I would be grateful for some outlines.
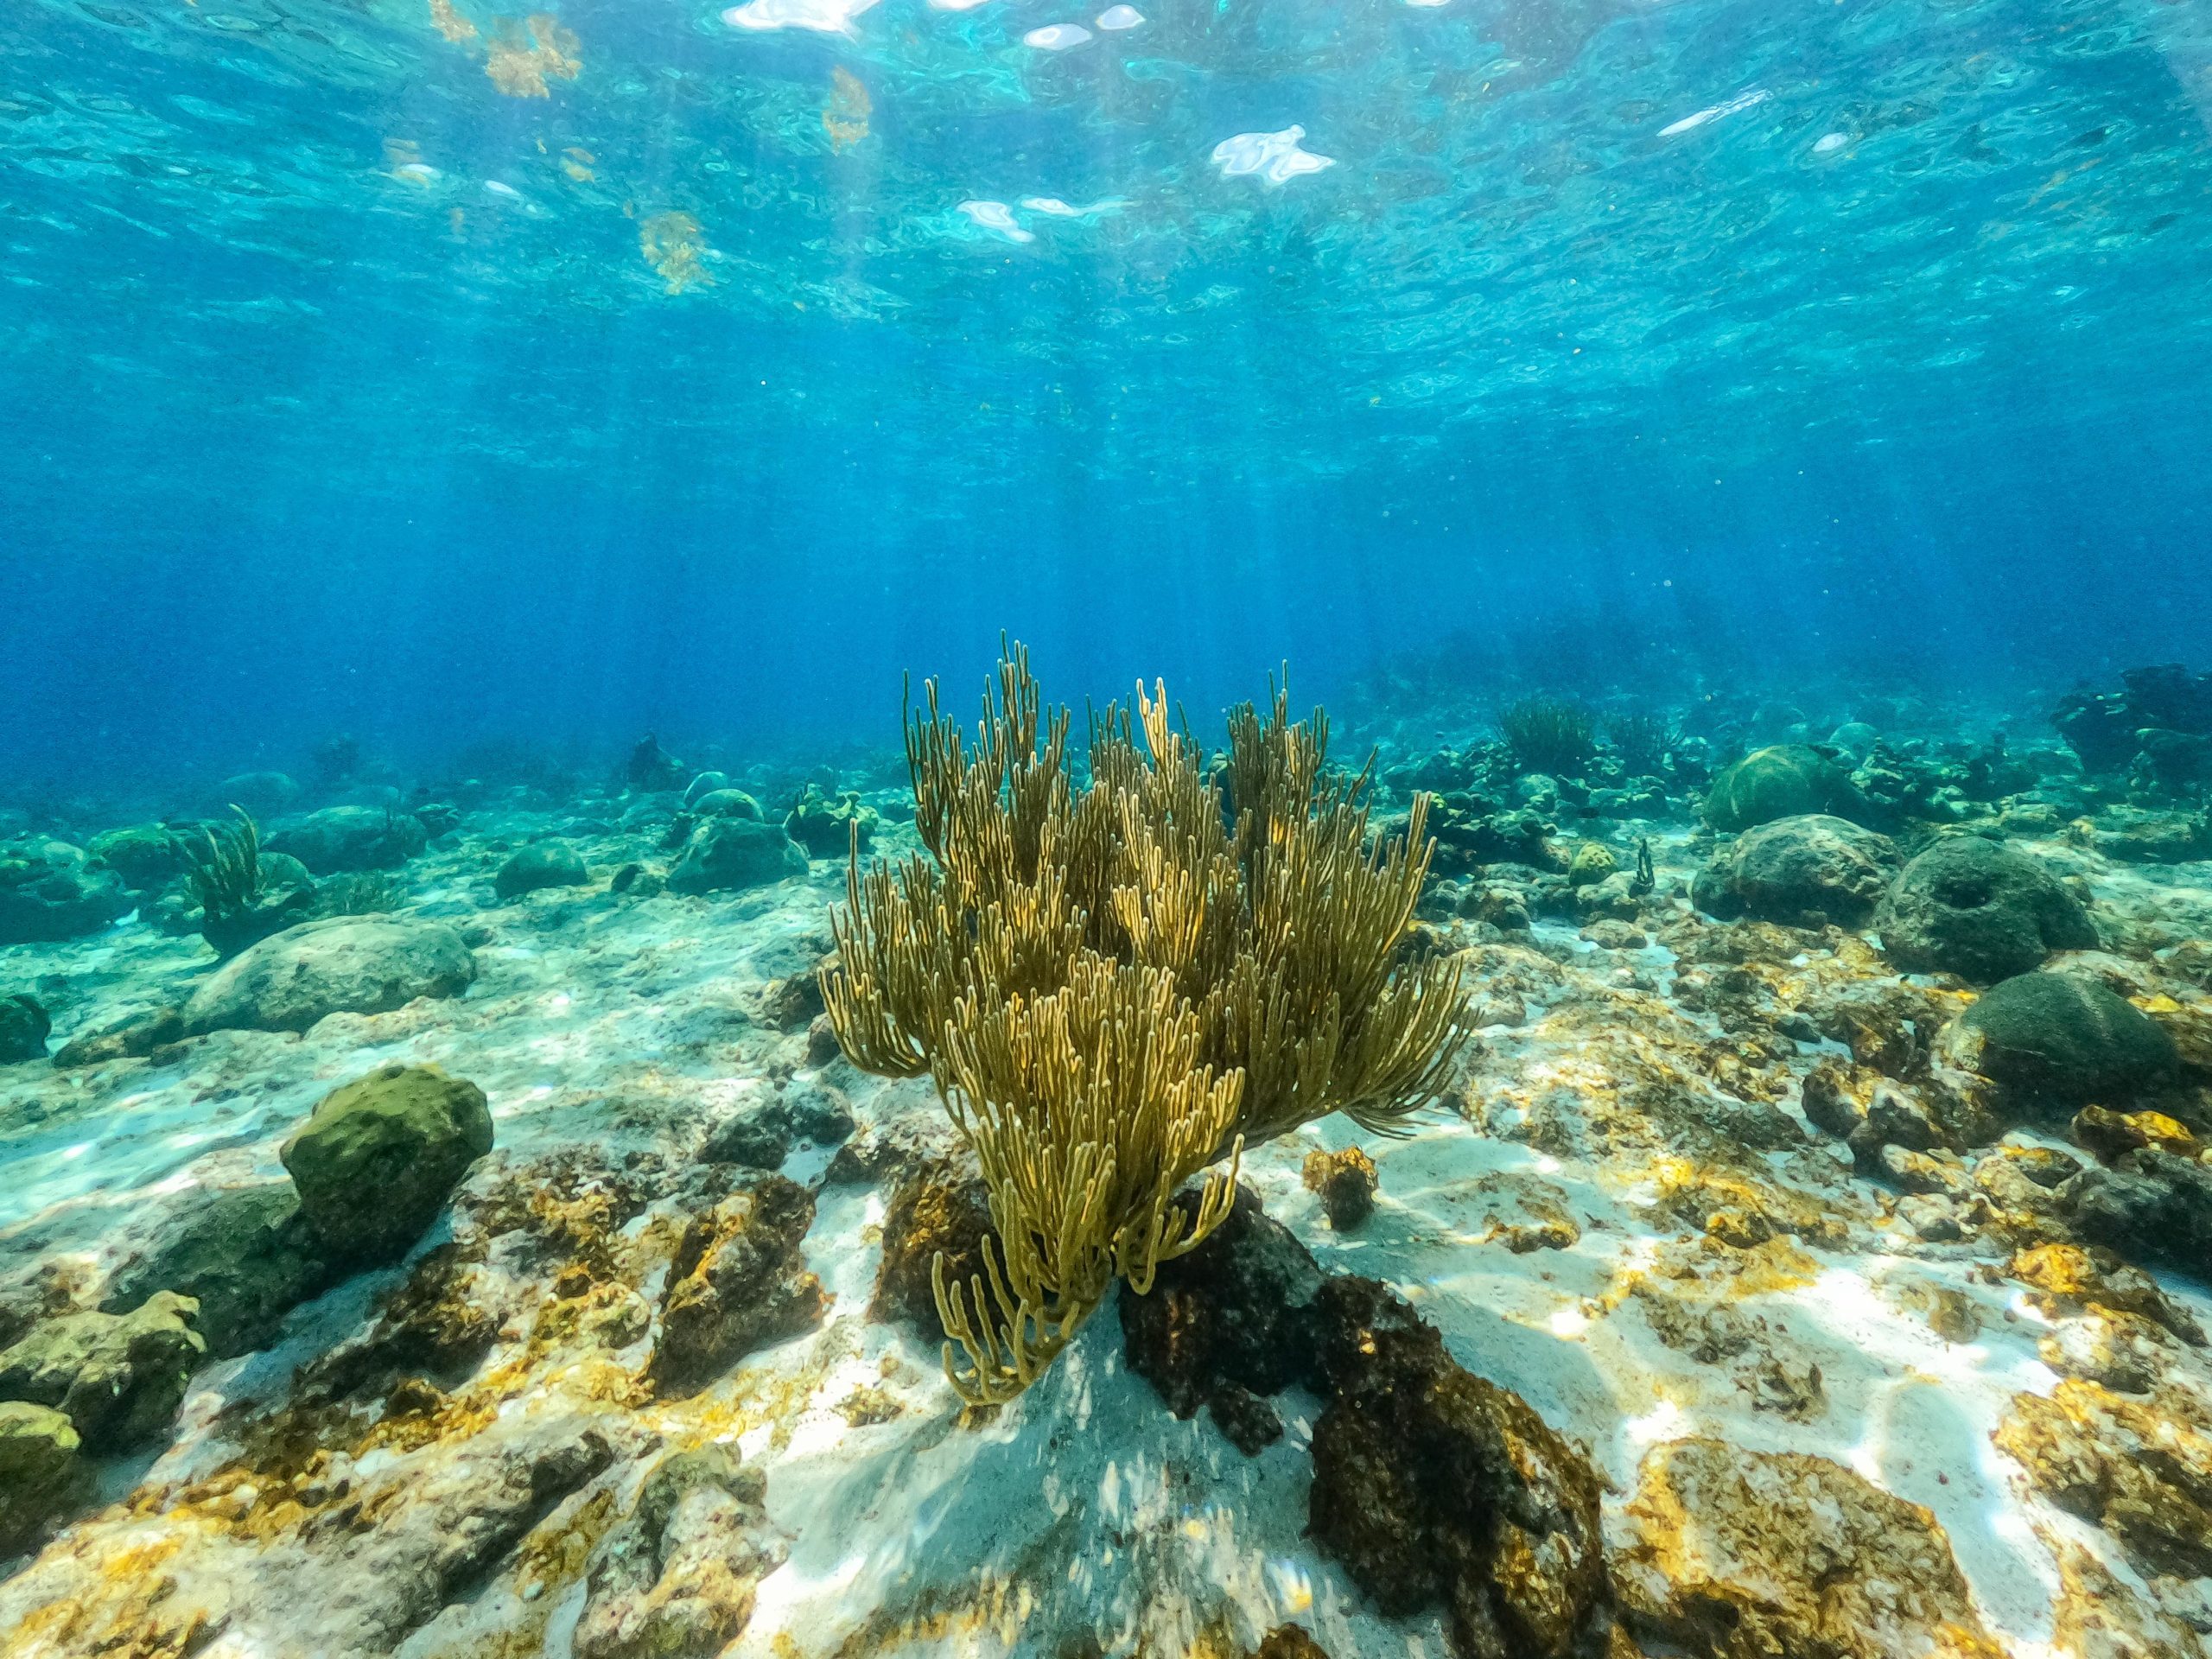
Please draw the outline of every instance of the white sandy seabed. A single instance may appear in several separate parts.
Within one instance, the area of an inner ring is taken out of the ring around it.
[[[934,1352],[906,1328],[868,1319],[886,1192],[843,1184],[822,1187],[805,1255],[834,1300],[817,1331],[754,1354],[696,1400],[638,1407],[673,1438],[715,1419],[766,1478],[766,1508],[789,1554],[761,1583],[736,1659],[1078,1653],[1182,1654],[1296,1621],[1334,1656],[1449,1656],[1439,1618],[1384,1619],[1305,1536],[1313,1398],[1287,1396],[1284,1439],[1247,1459],[1204,1415],[1179,1422],[1125,1363],[1110,1306],[1024,1400],[980,1427],[963,1427]],[[1926,1249],[1860,1185],[1877,1248],[1855,1255],[1808,1249],[1810,1279],[1745,1290],[1738,1305],[1799,1375],[1816,1365],[1825,1408],[1792,1417],[1724,1365],[1703,1364],[1661,1341],[1627,1288],[1688,1230],[1659,1202],[1667,1172],[1647,1159],[1557,1159],[1441,1110],[1407,1141],[1365,1143],[1380,1169],[1378,1209],[1362,1229],[1338,1236],[1300,1179],[1306,1153],[1362,1139],[1334,1119],[1251,1153],[1243,1175],[1325,1268],[1382,1278],[1408,1295],[1468,1369],[1516,1392],[1589,1453],[1608,1482],[1607,1528],[1618,1531],[1649,1447],[1688,1434],[1831,1459],[1934,1513],[1993,1636],[2018,1659],[2054,1657],[2055,1544],[2070,1540],[2136,1584],[2114,1540],[2045,1503],[1990,1440],[2016,1397],[2056,1386],[2036,1348],[2051,1324],[1970,1251]],[[466,998],[323,1021],[303,1037],[220,1032],[168,1064],[0,1070],[0,1272],[73,1255],[99,1269],[144,1238],[166,1202],[191,1187],[281,1178],[277,1143],[330,1088],[385,1061],[433,1062],[486,1090],[503,1156],[520,1160],[573,1144],[664,1150],[756,1090],[793,1041],[752,1018],[766,982],[806,970],[825,949],[839,869],[738,898],[620,899],[596,885],[495,906],[485,880],[501,852],[474,837],[417,861],[410,911],[484,929]],[[226,1402],[281,1395],[289,1370],[358,1326],[404,1269],[351,1281],[292,1315],[279,1348],[202,1370],[165,1450],[106,1472],[105,1497],[140,1497],[81,1520],[0,1590],[0,1633],[23,1659],[71,1650],[37,1633],[54,1597],[143,1599],[128,1551],[156,1541],[170,1599],[188,1600],[217,1578],[227,1611],[203,1659],[334,1653],[324,1621],[343,1577],[305,1580],[283,1540],[254,1546],[164,1513],[159,1496],[218,1471],[237,1452],[219,1419]],[[1528,1102],[1585,1088],[1610,1065],[1606,1043],[1553,1011],[1618,997],[1624,1010],[1663,1005],[1675,964],[1664,949],[1607,952],[1545,927],[1577,954],[1523,998],[1524,1021],[1488,1028],[1464,1089],[1470,1116],[1496,1129]],[[93,940],[0,952],[8,982],[65,988],[54,1039],[182,997],[206,966],[205,948],[129,922]],[[404,1639],[407,1656],[537,1651],[563,1656],[586,1591],[581,1576],[510,1563]],[[881,1084],[830,1064],[865,1129],[939,1112],[926,1084]],[[1499,1205],[1563,1205],[1579,1237],[1564,1248],[1515,1251],[1498,1239]],[[417,1481],[469,1452],[467,1439],[364,1456],[357,1481],[394,1471]],[[1973,1340],[1938,1337],[1900,1286],[1955,1291],[1979,1315]],[[566,1408],[558,1376],[542,1372],[498,1409],[502,1421]],[[839,1405],[864,1388],[894,1399],[897,1414],[855,1426]],[[1813,1132],[1808,1157],[1848,1172],[1843,1148]],[[810,1183],[828,1153],[802,1148],[785,1173]],[[634,849],[584,842],[599,876]],[[2212,1324],[2212,1302],[2170,1280],[2167,1293]]]

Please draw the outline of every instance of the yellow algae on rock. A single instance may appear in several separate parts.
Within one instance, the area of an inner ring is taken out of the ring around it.
[[[1847,1467],[1815,1456],[1754,1452],[1708,1438],[1662,1443],[1646,1455],[1630,1516],[1635,1539],[1615,1560],[1615,1584],[1630,1626],[1703,1659],[1734,1659],[1751,1655],[1821,1655],[1825,1659],[2000,1659],[2001,1650],[1986,1632],[1942,1529],[1928,1510],[1879,1491]]]
[[[822,108],[821,122],[835,151],[841,152],[855,146],[868,137],[873,103],[866,86],[842,65],[832,69],[831,85]]]
[[[2212,1421],[2199,1402],[2177,1389],[2165,1389],[2145,1398],[2124,1395],[2094,1382],[2068,1377],[2048,1396],[2015,1395],[2012,1414],[1992,1435],[1997,1447],[2024,1466],[2031,1483],[2061,1509],[2112,1533],[2149,1570],[2189,1577],[2212,1576]]]
[[[517,98],[550,98],[548,77],[574,80],[581,71],[580,40],[550,15],[535,12],[525,20],[505,17],[494,18],[486,73],[497,89],[506,96]]]
[[[678,211],[668,211],[648,217],[639,223],[639,250],[646,264],[664,279],[669,294],[676,295],[695,287],[713,286],[714,281],[701,261],[704,248],[701,225],[690,214]]]

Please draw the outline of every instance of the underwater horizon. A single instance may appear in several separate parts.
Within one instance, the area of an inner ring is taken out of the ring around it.
[[[2212,0],[16,0],[0,24],[0,1659],[2212,1659]]]
[[[1624,639],[1762,690],[1862,669],[2050,692],[2198,650],[2212,613],[2204,501],[2211,32],[2196,5],[1835,5],[1784,18],[1746,3],[1170,6],[1114,29],[1045,6],[765,0],[734,26],[710,7],[576,5],[539,22],[426,3],[41,4],[9,19],[0,105],[10,287],[0,320],[0,599],[10,618],[0,766],[55,787],[245,767],[345,732],[417,765],[464,736],[618,747],[640,732],[753,745],[879,739],[906,671],[974,681],[1010,631],[1081,695],[1111,697],[1160,674],[1198,708],[1249,696],[1286,660],[1305,695],[1339,697],[1387,656],[1452,645],[1476,680],[1633,684]]]

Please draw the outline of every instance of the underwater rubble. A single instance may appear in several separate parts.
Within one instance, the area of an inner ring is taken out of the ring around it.
[[[1370,711],[1376,753],[1351,851],[1370,861],[1387,949],[1363,1008],[1449,995],[1452,1018],[1399,1056],[1407,1110],[1352,1095],[1213,1099],[1204,1146],[1129,1135],[1118,1149],[1203,1182],[1103,1246],[1112,1269],[1035,1324],[1008,1299],[1007,1227],[1082,1243],[1022,1173],[1059,1154],[1042,1141],[1014,1159],[943,1103],[931,1065],[988,1089],[983,1058],[900,1050],[853,987],[893,889],[861,887],[870,862],[960,858],[944,799],[890,752],[838,767],[686,763],[649,737],[598,777],[516,762],[418,784],[334,741],[300,771],[227,778],[177,813],[0,805],[0,1652],[60,1656],[1077,1656],[2159,1659],[2212,1652],[2212,677],[2161,667],[2034,710],[1837,696],[1818,712],[1517,698],[1442,736],[1429,709]],[[1301,726],[1255,715],[1221,772],[1159,764],[1108,755],[1095,785],[1191,800]],[[1320,769],[1267,796],[1275,814],[1351,809]],[[975,1346],[989,1330],[1050,1340],[988,1373]],[[1075,951],[1052,969],[1069,997],[1113,980]]]

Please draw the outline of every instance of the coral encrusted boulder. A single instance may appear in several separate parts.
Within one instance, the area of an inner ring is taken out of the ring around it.
[[[1830,923],[1855,928],[1867,921],[1899,867],[1899,854],[1887,837],[1838,817],[1809,813],[1764,823],[1744,833],[1696,880],[1692,894],[1700,909],[1726,920],[1742,917],[1797,926]]]
[[[741,817],[706,817],[693,829],[678,860],[668,874],[667,885],[671,892],[693,895],[762,886],[809,873],[806,855],[780,826]]]
[[[2097,948],[2098,934],[2082,905],[2058,880],[2031,859],[1980,836],[1961,835],[1940,838],[1909,861],[1885,897],[1874,923],[1891,960],[1908,972],[1953,973],[1976,984],[1986,984],[2035,970],[2055,951]]]
[[[133,903],[118,872],[89,861],[81,849],[49,838],[36,837],[0,848],[0,944],[67,940],[96,931],[128,912]]]
[[[1867,804],[1841,767],[1815,749],[1801,745],[1783,745],[1758,749],[1716,776],[1704,804],[1704,815],[1715,829],[1734,833],[1782,818],[1815,814],[1829,815],[1857,821],[1866,816]]]
[[[332,1013],[382,1013],[418,998],[460,995],[475,978],[475,960],[458,932],[442,924],[380,916],[340,917],[302,924],[261,941],[220,967],[196,990],[184,1009],[186,1027],[193,1033],[227,1028],[303,1032]]]
[[[2114,1104],[2139,1093],[2177,1065],[2174,1040],[2159,1024],[2098,982],[2064,974],[2032,972],[2005,980],[1991,988],[1942,1030],[1936,1046],[1942,1060],[1993,1080],[2014,1106]]]
[[[199,1304],[196,1326],[213,1359],[225,1358],[270,1345],[286,1313],[322,1289],[330,1274],[322,1247],[307,1224],[295,1189],[284,1182],[202,1193],[185,1207],[154,1244],[127,1261],[110,1281],[101,1310],[121,1313],[163,1289],[190,1297]]]
[[[334,1264],[359,1269],[400,1258],[429,1226],[470,1165],[493,1146],[493,1129],[485,1095],[474,1083],[448,1077],[437,1067],[391,1065],[331,1092],[282,1147],[280,1155],[294,1182],[307,1225]]]
[[[0,995],[0,1065],[47,1058],[47,1039],[51,1030],[51,1020],[41,1005],[29,995]]]

